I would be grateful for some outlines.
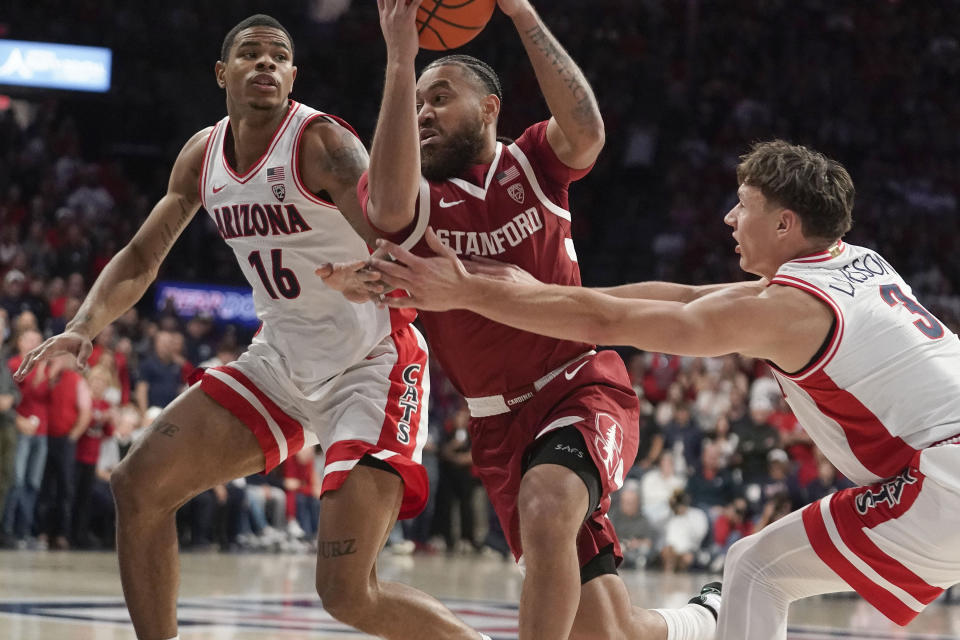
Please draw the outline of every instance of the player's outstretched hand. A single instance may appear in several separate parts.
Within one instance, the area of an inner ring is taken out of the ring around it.
[[[540,282],[527,271],[515,265],[480,256],[470,256],[463,264],[467,272],[473,275],[479,275],[507,282],[525,284],[534,284]]]
[[[86,367],[88,358],[92,352],[93,346],[91,340],[80,334],[68,331],[49,338],[37,347],[28,352],[14,376],[17,382],[22,381],[37,364],[63,354],[75,355],[78,368],[82,371]]]
[[[327,263],[316,269],[314,274],[319,275],[327,286],[340,292],[350,301],[359,304],[378,299],[385,289],[381,281],[381,274],[374,269],[370,268],[366,261],[355,261],[346,263]]]
[[[423,258],[416,256],[399,246],[384,240],[378,240],[378,246],[384,249],[393,258],[394,262],[374,257],[370,260],[372,266],[383,274],[384,280],[390,285],[407,291],[409,297],[387,298],[381,302],[389,307],[404,308],[412,307],[432,311],[442,311],[461,307],[470,276],[453,250],[443,245],[432,229],[428,228],[425,236],[429,247],[436,253],[436,257]]]
[[[413,61],[419,50],[419,37],[415,19],[422,0],[377,0],[381,28],[388,51],[388,59],[393,58],[402,62]]]

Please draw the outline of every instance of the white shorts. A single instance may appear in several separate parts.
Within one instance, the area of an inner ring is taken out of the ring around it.
[[[366,357],[306,395],[291,382],[283,367],[284,357],[264,342],[256,342],[236,361],[224,366],[206,370],[200,382],[201,389],[245,424],[255,435],[264,453],[266,473],[305,446],[321,445],[323,472],[321,488],[323,493],[340,487],[349,473],[364,455],[369,455],[390,465],[404,480],[404,496],[399,518],[414,517],[424,508],[428,495],[428,480],[421,462],[422,449],[427,439],[427,409],[429,390],[428,358],[425,340],[414,327],[407,325],[381,341]]]
[[[960,582],[960,444],[946,444],[919,451],[910,465],[896,477],[871,485],[843,490],[810,505],[803,510],[802,517],[808,539],[819,557],[853,589],[894,622],[905,626],[946,588]]]

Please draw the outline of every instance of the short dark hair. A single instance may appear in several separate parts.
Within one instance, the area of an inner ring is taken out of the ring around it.
[[[436,67],[450,65],[457,65],[469,72],[483,87],[490,94],[495,94],[501,102],[503,98],[501,83],[494,69],[482,61],[469,55],[455,54],[437,59],[427,65],[421,73]]]
[[[236,37],[239,32],[245,29],[258,26],[264,26],[274,28],[283,32],[287,37],[290,43],[292,57],[294,47],[292,38],[286,28],[277,20],[271,16],[264,14],[255,14],[243,20],[233,27],[226,35],[222,44],[220,60],[226,62]]]
[[[781,139],[754,144],[749,152],[741,157],[737,170],[738,183],[758,188],[768,200],[794,211],[800,216],[804,236],[836,240],[850,230],[855,196],[854,184],[848,172],[840,163],[804,146],[791,144]]]

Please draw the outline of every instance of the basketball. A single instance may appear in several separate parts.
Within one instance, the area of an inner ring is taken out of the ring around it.
[[[490,19],[496,6],[496,0],[424,0],[418,9],[417,21],[420,47],[431,50],[447,50],[462,46],[478,35]]]

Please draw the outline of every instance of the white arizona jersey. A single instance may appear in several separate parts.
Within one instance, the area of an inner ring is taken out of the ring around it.
[[[914,298],[911,289],[890,264],[873,250],[840,242],[824,252],[791,261],[782,265],[770,283],[799,288],[825,302],[836,316],[833,332],[811,364],[793,375],[774,369],[789,404],[817,446],[842,473],[858,484],[867,484],[896,475],[910,463],[916,452],[960,434],[960,340]]]
[[[224,153],[224,141],[230,133],[229,117],[217,122],[207,141],[200,181],[201,200],[221,235],[233,250],[253,292],[254,307],[263,325],[250,349],[269,344],[269,353],[303,395],[314,394],[322,383],[368,355],[378,343],[412,316],[394,313],[371,304],[357,305],[346,300],[340,293],[326,286],[314,272],[320,264],[367,259],[369,250],[335,205],[312,194],[301,181],[298,166],[299,142],[308,124],[316,118],[334,118],[291,100],[288,113],[276,131],[266,153],[241,176],[229,166]]]

